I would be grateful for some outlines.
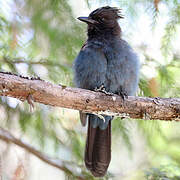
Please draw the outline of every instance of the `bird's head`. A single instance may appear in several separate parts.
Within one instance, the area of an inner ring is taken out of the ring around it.
[[[121,10],[117,8],[113,7],[106,6],[97,9],[90,13],[88,17],[78,17],[79,20],[88,24],[88,34],[98,33],[99,34],[108,32],[109,33],[115,34],[115,35],[120,33],[120,29],[119,25],[117,21],[119,18],[123,18],[123,16],[121,14]]]

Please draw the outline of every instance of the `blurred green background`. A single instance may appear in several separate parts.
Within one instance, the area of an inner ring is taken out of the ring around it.
[[[122,14],[126,17],[119,22],[122,29],[124,39],[129,42],[138,54],[141,61],[141,73],[139,87],[137,95],[141,96],[180,97],[180,1],[178,0],[106,0],[0,0],[0,71],[8,71],[28,76],[39,76],[43,79],[50,82],[74,87],[72,67],[73,61],[86,39],[86,25],[75,19],[79,16],[87,16],[90,12],[98,7],[106,5],[114,6],[122,8]],[[12,144],[0,141],[0,177],[4,180],[24,180],[28,179],[32,180],[71,179],[76,179],[76,175],[81,174],[84,179],[95,179],[85,168],[83,159],[86,135],[86,128],[82,127],[79,120],[79,115],[77,111],[66,109],[47,106],[36,103],[34,112],[30,113],[28,103],[24,103],[12,98],[0,97],[0,126],[6,129],[14,135],[51,157],[64,160],[64,165],[70,169],[68,173],[57,169],[43,162],[23,149]],[[112,159],[107,176],[101,179],[128,180],[172,180],[180,179],[180,123],[176,122],[133,120],[115,118],[112,124]]]

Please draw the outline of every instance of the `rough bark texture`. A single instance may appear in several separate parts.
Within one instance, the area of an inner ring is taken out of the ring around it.
[[[130,96],[123,101],[121,97],[116,95],[112,96],[109,96],[103,93],[86,90],[77,88],[73,88],[60,85],[54,85],[48,82],[43,81],[39,78],[30,78],[26,77],[18,76],[14,74],[1,72],[0,75],[0,96],[8,96],[12,97],[17,98],[23,101],[27,99],[28,96],[32,97],[33,101],[41,103],[48,105],[74,109],[79,110],[90,113],[112,115],[116,116],[132,118],[136,119],[173,120],[180,121],[180,98],[158,98],[138,97]]]

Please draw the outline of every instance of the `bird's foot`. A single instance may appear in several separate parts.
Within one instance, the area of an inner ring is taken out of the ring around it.
[[[128,96],[126,92],[122,90],[118,92],[117,95],[121,96],[121,97],[124,101],[127,97],[128,99]]]
[[[99,87],[97,87],[93,90],[96,92],[101,92],[107,95],[111,96],[115,95],[113,93],[109,92],[107,92],[104,86],[104,84],[103,84]]]
[[[99,87],[95,87],[94,91],[99,92],[106,90],[105,89],[104,84],[103,84]]]

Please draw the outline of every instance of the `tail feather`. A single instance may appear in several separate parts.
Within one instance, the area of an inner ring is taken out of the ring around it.
[[[86,166],[91,172],[95,177],[101,177],[105,175],[111,159],[111,121],[109,121],[109,122],[106,129],[103,130],[98,127],[94,128],[92,126],[92,121],[89,120],[88,125],[88,133],[86,143],[85,158],[85,162]]]

